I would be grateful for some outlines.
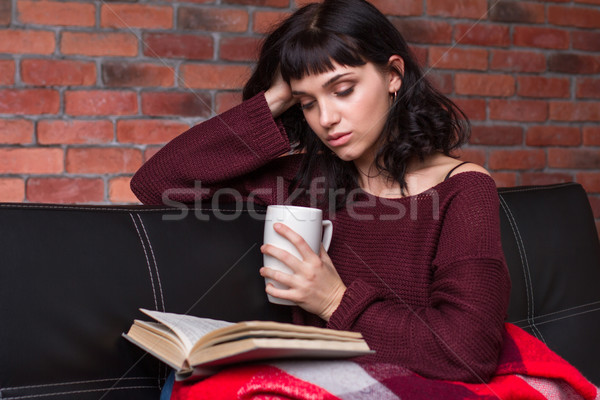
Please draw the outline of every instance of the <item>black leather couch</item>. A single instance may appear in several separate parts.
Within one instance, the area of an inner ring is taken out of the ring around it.
[[[257,319],[289,320],[289,308],[268,303],[264,291],[264,282],[257,272],[262,260],[260,252],[263,212],[259,210],[212,209],[190,210],[184,216],[180,210],[142,206],[77,206],[18,204],[0,204],[0,399],[157,399],[168,372],[166,367],[122,338],[134,318],[144,318],[137,308],[142,307],[230,320]],[[595,384],[600,384],[600,248],[592,214],[585,192],[576,184],[500,189],[502,238],[513,286],[508,320],[528,330],[577,367]]]

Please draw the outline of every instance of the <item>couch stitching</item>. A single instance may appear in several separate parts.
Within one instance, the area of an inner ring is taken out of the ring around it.
[[[524,262],[522,252],[519,243],[517,242],[518,251],[521,261],[522,270],[524,275],[524,279],[526,288],[527,310],[527,319],[526,317],[527,322],[530,322],[530,303],[528,283],[525,273]],[[515,229],[513,225],[512,216],[507,209],[507,206],[501,194],[500,197],[500,203],[506,215],[514,237],[516,238],[516,234]]]
[[[0,203],[0,208],[12,208],[19,209],[23,208],[42,209],[72,210],[76,211],[80,210],[91,211],[118,212],[124,213],[137,212],[175,211],[179,209],[170,207],[147,208],[149,209],[139,208],[115,208],[114,206],[96,207],[83,206],[77,205],[65,206],[47,205],[19,203]],[[210,208],[197,208],[185,208],[189,211],[200,211],[237,212],[245,213],[250,214],[248,213],[266,214],[265,210],[239,210]]]
[[[515,237],[516,238],[523,271],[525,278],[525,282],[527,295],[528,309],[528,321],[533,330],[539,334],[539,338],[545,343],[543,336],[535,324],[534,296],[533,291],[533,283],[532,285],[530,270],[525,249],[520,232],[510,208],[503,197],[499,195],[502,206],[506,213],[512,230]],[[530,298],[531,300],[531,308],[530,305]]]
[[[524,188],[518,188],[506,190],[502,190],[500,193],[502,194],[511,193],[525,192],[530,191],[547,190],[551,190],[559,188],[566,186],[574,185],[578,185],[574,182],[567,182],[559,184],[544,186],[536,186]]]
[[[154,377],[126,377],[122,378],[110,378],[78,381],[64,382],[49,384],[34,385],[30,385],[10,387],[6,387],[0,388],[0,390],[14,390],[36,388],[49,387],[56,386],[77,385],[89,383],[102,382],[109,382],[125,380],[144,380],[142,379],[152,380]]]
[[[158,310],[158,303],[156,293],[152,271],[145,244],[144,245],[143,239],[139,230],[136,222],[135,219],[131,213],[129,214],[132,220],[139,237],[142,246],[146,259],[151,281],[153,296],[154,297],[155,309]]]
[[[156,389],[156,386],[131,386],[129,387],[107,388],[83,390],[75,391],[57,392],[32,395],[17,396],[5,397],[2,399],[8,400],[12,400],[32,398],[36,398],[52,396],[57,396],[74,394],[81,393],[87,393],[104,391],[119,390],[144,389]]]
[[[142,219],[140,215],[136,213],[136,217],[137,216],[147,241],[149,247],[153,262],[157,280],[158,282],[160,298],[162,306],[162,311],[166,311],[164,300],[164,296],[158,268],[155,256],[151,242],[148,234]]]

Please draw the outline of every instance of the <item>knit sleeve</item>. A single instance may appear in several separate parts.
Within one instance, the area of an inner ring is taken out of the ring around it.
[[[193,127],[170,142],[142,166],[132,179],[131,188],[135,195],[145,204],[163,204],[165,197],[180,202],[191,203],[199,198],[208,198],[217,189],[226,184],[235,183],[237,179],[261,167],[290,150],[288,138],[282,126],[274,120],[264,97],[263,92],[228,111]]]
[[[503,323],[508,305],[510,282],[501,247],[499,227],[498,198],[493,181],[486,174],[477,174],[475,181],[461,189],[449,202],[445,211],[436,254],[431,269],[429,304],[419,307],[411,306],[384,283],[373,286],[359,279],[349,285],[341,303],[328,322],[329,328],[360,331],[377,354],[364,360],[398,363],[426,377],[479,383],[488,381],[495,371],[502,344]]]

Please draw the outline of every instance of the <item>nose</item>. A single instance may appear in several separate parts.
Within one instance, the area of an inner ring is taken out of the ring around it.
[[[332,126],[339,122],[340,114],[334,105],[328,102],[322,102],[320,105],[320,122],[321,126],[327,128]]]

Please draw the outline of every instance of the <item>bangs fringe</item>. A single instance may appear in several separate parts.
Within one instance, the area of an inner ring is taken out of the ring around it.
[[[325,32],[314,28],[309,30],[298,33],[294,38],[283,44],[281,51],[281,73],[284,80],[288,82],[292,79],[301,79],[307,75],[318,74],[331,71],[334,69],[333,61],[340,65],[353,67],[366,64],[366,61],[362,58],[358,47],[351,39],[331,33]]]

